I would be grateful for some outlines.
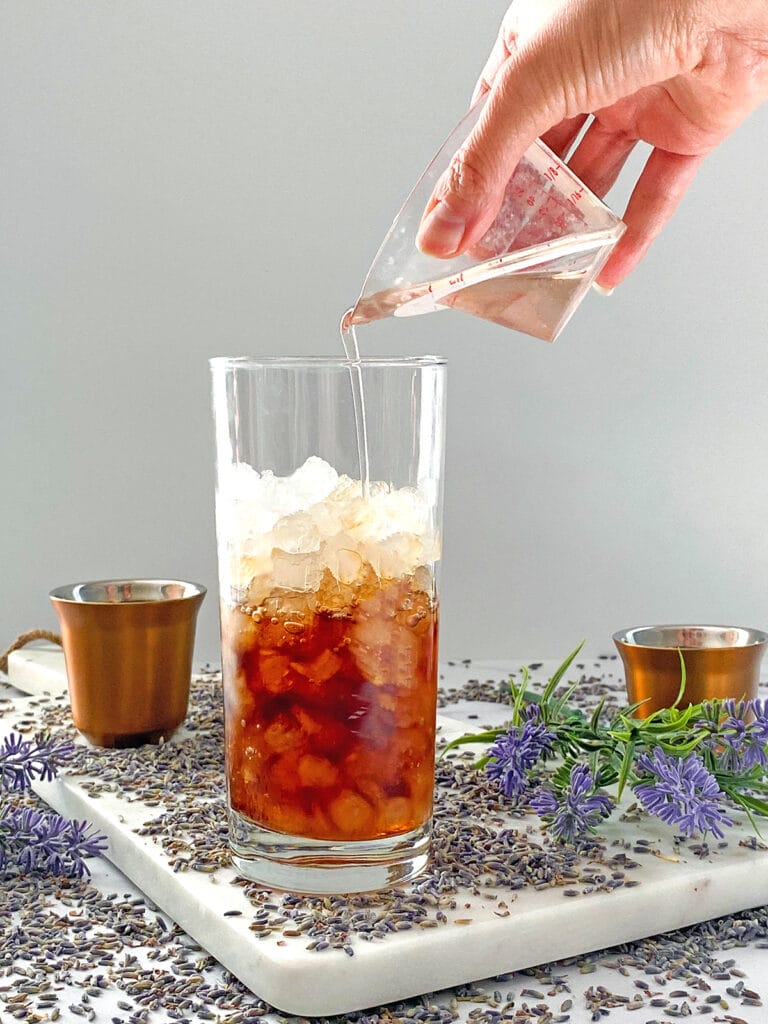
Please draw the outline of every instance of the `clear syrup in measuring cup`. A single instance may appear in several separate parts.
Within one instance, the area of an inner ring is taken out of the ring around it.
[[[626,226],[595,196],[545,144],[538,140],[529,148],[507,184],[502,205],[487,233],[469,251],[447,261],[426,255],[417,248],[416,238],[421,218],[435,185],[478,120],[486,99],[480,100],[456,127],[416,184],[390,228],[369,271],[356,304],[345,318],[344,326],[362,325],[387,316],[410,316],[452,307],[548,341],[555,340],[585,295]]]

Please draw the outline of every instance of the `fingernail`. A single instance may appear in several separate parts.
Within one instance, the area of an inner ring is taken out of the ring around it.
[[[424,253],[431,255],[447,257],[455,254],[458,250],[466,229],[465,219],[449,210],[443,202],[439,202],[422,222],[417,237],[417,244]]]
[[[604,296],[610,296],[614,291],[616,287],[608,287],[601,285],[597,282],[593,282],[592,286],[595,291]]]

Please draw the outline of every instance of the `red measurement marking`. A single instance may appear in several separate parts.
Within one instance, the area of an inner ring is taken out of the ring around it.
[[[568,197],[568,201],[571,202],[575,207],[583,197],[584,193],[584,187],[571,193]]]
[[[546,168],[546,169],[543,173],[544,177],[553,182],[560,173],[561,168],[551,165]]]
[[[464,282],[464,276],[462,271],[456,277],[450,278],[448,282],[450,286],[453,286]]]

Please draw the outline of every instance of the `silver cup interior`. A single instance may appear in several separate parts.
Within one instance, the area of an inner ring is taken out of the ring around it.
[[[50,597],[59,600],[93,604],[111,604],[142,603],[184,599],[207,593],[206,588],[200,584],[184,581],[156,579],[123,579],[85,582],[61,586],[51,591]]]
[[[640,647],[664,649],[703,649],[745,647],[763,644],[768,640],[768,634],[760,630],[742,627],[710,625],[658,625],[637,627],[617,632],[613,636],[614,641]]]

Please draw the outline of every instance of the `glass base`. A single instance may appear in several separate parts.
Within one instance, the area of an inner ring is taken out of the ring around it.
[[[402,884],[418,876],[427,866],[431,835],[431,819],[415,830],[392,837],[361,841],[340,841],[312,839],[287,835],[263,828],[238,812],[229,809],[230,844],[233,864],[242,876],[269,888],[304,894],[325,895],[370,892]]]

